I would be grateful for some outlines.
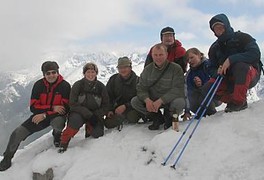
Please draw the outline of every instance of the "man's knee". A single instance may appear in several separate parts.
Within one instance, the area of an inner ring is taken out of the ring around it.
[[[170,109],[169,107],[170,111],[171,111],[175,113],[180,114],[183,110],[185,106],[185,102],[186,103],[184,98],[177,98],[173,100],[170,104]]]
[[[143,114],[146,114],[146,108],[144,102],[143,102],[136,96],[131,99],[131,104],[134,109],[139,112]]]
[[[64,116],[59,116],[54,118],[53,118],[50,123],[50,124],[52,127],[56,132],[60,132],[64,129],[66,120],[66,117]]]
[[[84,123],[85,120],[84,120],[80,114],[76,113],[71,113],[69,116],[67,126],[69,126],[74,129],[80,129],[80,127],[82,127]]]

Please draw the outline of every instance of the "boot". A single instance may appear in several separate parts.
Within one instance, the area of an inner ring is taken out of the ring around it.
[[[4,157],[0,163],[0,171],[4,171],[11,167],[11,163],[12,165],[11,160],[12,158],[8,157],[10,156],[4,156]]]
[[[58,152],[58,153],[62,153],[66,151],[71,138],[75,136],[74,135],[79,131],[75,129],[74,129],[69,126],[67,126],[65,130],[62,133],[61,137],[60,146]]]
[[[168,109],[164,109],[164,119],[165,121],[164,126],[164,130],[165,130],[171,127],[172,125],[172,120],[173,120],[169,110]]]
[[[232,103],[228,103],[224,111],[227,113],[228,112],[238,111],[246,109],[248,107],[247,102],[246,100],[245,102],[239,105]]]
[[[85,138],[86,138],[90,137],[91,133],[93,129],[93,128],[89,122],[88,121],[85,125]]]
[[[55,147],[59,147],[60,146],[60,142],[61,132],[55,132],[55,131],[54,129],[52,133],[53,137],[53,142]]]
[[[153,123],[149,126],[148,125],[149,130],[158,130],[160,125],[164,123],[164,119],[160,111],[157,113],[149,113],[149,119],[152,119]]]

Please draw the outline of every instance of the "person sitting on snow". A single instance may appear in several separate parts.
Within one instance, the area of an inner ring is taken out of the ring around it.
[[[16,152],[21,142],[31,135],[36,132],[44,129],[48,127],[48,126],[52,126],[53,129],[54,145],[59,148],[61,133],[65,125],[66,120],[66,116],[69,109],[68,102],[69,104],[69,98],[71,87],[69,83],[63,79],[63,78],[59,73],[59,67],[57,63],[53,61],[47,61],[42,64],[41,69],[43,73],[44,78],[40,79],[34,84],[31,95],[30,105],[30,109],[33,114],[21,125],[13,131],[11,135],[6,149],[4,153],[4,157],[0,164],[0,171],[3,171],[7,169],[11,166],[11,160]]]
[[[83,73],[84,77],[73,84],[72,89],[70,95],[70,111],[66,128],[62,131],[59,153],[62,153],[67,150],[70,140],[79,130],[85,123],[86,125],[85,130],[86,132],[85,137],[89,137],[90,135],[95,138],[97,138],[104,135],[104,128],[103,119],[107,112],[109,104],[109,99],[108,95],[107,90],[104,84],[97,79],[98,69],[96,64],[92,63],[87,63],[83,68]]]
[[[132,69],[132,64],[131,60],[127,57],[120,57],[118,60],[118,66],[117,64],[118,73],[112,75],[108,81],[106,86],[108,93],[110,101],[110,107],[109,111],[105,120],[105,127],[109,128],[113,128],[119,126],[121,127],[123,122],[126,120],[130,123],[137,123],[140,118],[140,114],[132,108],[131,104],[130,102],[133,97],[136,96],[136,85],[138,82],[138,77]]]
[[[155,45],[152,49],[153,62],[146,66],[140,76],[139,81],[137,85],[137,96],[132,99],[131,102],[132,107],[142,114],[146,115],[149,119],[153,121],[153,124],[148,127],[151,130],[158,130],[160,125],[165,122],[164,129],[168,129],[172,125],[172,121],[175,122],[173,128],[177,131],[179,131],[178,124],[178,116],[182,111],[185,105],[184,84],[184,75],[181,67],[177,64],[173,62],[169,62],[167,59],[167,55],[168,55],[166,46],[160,43]],[[164,112],[168,112],[168,115],[163,115],[167,118],[164,118],[160,110],[162,108],[164,108]]]
[[[190,108],[186,108],[185,113],[190,113],[188,109],[192,111],[193,113],[197,113],[196,112],[200,106],[205,96],[206,96],[207,90],[206,84],[210,78],[210,76],[208,70],[209,63],[204,54],[199,51],[199,49],[195,48],[191,48],[186,51],[186,52],[185,56],[190,66],[190,68],[187,73],[186,75],[187,93],[187,98],[189,102],[189,107]],[[212,101],[210,105],[209,105],[205,114],[206,115],[211,115],[216,113],[216,111],[215,106],[219,105],[218,101]]]
[[[213,78],[209,81],[210,83],[214,82],[216,76],[219,74],[224,76],[224,78],[218,89],[216,93],[216,97],[221,101],[228,104],[227,105],[224,112],[228,112],[239,111],[245,109],[248,107],[246,98],[247,90],[255,86],[258,81],[260,77],[261,66],[260,55],[260,51],[255,39],[248,34],[239,31],[235,32],[231,26],[229,20],[225,14],[219,14],[211,18],[209,22],[210,28],[214,33],[217,39],[211,46],[209,50],[210,68],[210,73]]]

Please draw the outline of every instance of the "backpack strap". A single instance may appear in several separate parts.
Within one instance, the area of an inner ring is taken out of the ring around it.
[[[160,75],[149,87],[149,88],[155,85],[161,78],[164,74],[165,72],[169,67],[171,63],[169,62],[166,66],[163,71]]]

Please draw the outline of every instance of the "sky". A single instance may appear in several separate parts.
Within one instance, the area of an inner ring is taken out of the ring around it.
[[[197,47],[207,55],[210,46],[216,38],[208,26],[210,18],[219,13],[224,13],[229,17],[231,24],[234,29],[249,33],[255,38],[262,52],[264,51],[264,10],[264,1],[260,0],[218,0],[212,1],[202,0],[198,1],[194,0],[168,0],[164,1],[156,0],[107,0],[109,1],[101,0],[94,1],[82,0],[25,0],[21,1],[17,0],[0,0],[0,71],[12,71],[27,68],[33,64],[48,60],[51,56],[75,53],[106,52],[125,53],[134,52],[147,53],[150,47],[160,41],[160,33],[161,29],[167,26],[173,27],[176,33],[176,39],[180,40],[185,48]]]
[[[43,174],[50,168],[53,168],[54,180],[124,180],[162,180],[160,179],[173,180],[177,179],[184,180],[264,180],[264,137],[263,112],[264,100],[253,103],[250,103],[248,109],[239,112],[227,113],[220,111],[214,115],[202,119],[180,159],[176,165],[176,170],[169,168],[175,161],[187,140],[193,128],[197,121],[194,121],[167,162],[166,166],[160,165],[164,161],[180,137],[190,121],[184,122],[180,122],[180,133],[170,129],[165,130],[149,131],[147,127],[150,124],[125,125],[121,132],[115,129],[105,130],[105,136],[95,139],[90,137],[86,139],[84,137],[84,129],[82,128],[70,142],[68,149],[62,154],[58,154],[56,149],[52,144],[52,131],[17,152],[13,158],[12,165],[8,170],[0,173],[0,179],[9,180],[26,179],[32,179],[32,172]]]

